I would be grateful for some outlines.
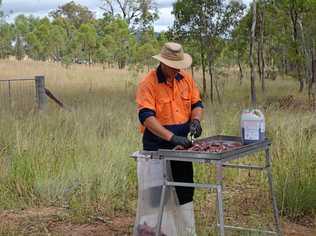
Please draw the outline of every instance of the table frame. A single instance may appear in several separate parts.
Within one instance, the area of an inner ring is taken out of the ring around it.
[[[283,236],[281,229],[278,209],[274,190],[273,186],[271,160],[270,147],[271,143],[267,138],[266,140],[257,142],[237,148],[233,150],[220,153],[208,153],[189,151],[170,150],[160,149],[154,152],[148,151],[143,151],[137,152],[132,155],[135,159],[139,158],[154,159],[159,159],[163,161],[163,176],[164,180],[162,188],[158,218],[158,223],[156,229],[156,236],[159,236],[161,231],[161,226],[165,202],[165,199],[167,188],[178,186],[199,188],[208,189],[215,189],[216,193],[216,199],[218,227],[219,228],[218,235],[223,236],[225,235],[225,229],[245,230],[248,231],[260,232],[268,234],[275,234],[279,236]],[[223,168],[228,168],[249,169],[253,170],[266,171],[274,217],[275,231],[265,231],[256,229],[225,225],[224,218],[223,193]],[[194,162],[215,164],[216,176],[216,184],[204,183],[186,183],[169,181],[167,171],[167,161],[175,161]],[[227,163],[230,161],[239,159],[246,156],[260,152],[261,151],[265,151],[265,165],[261,166],[255,165],[233,164]],[[224,140],[240,142],[241,141],[240,137],[230,136],[214,136],[208,138],[202,139],[199,141],[208,140]]]

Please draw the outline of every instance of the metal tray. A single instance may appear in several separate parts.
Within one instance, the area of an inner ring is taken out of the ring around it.
[[[203,152],[199,151],[175,150],[159,149],[157,154],[161,158],[166,158],[169,160],[174,160],[186,158],[190,161],[197,161],[199,160],[204,161],[219,160],[228,161],[239,157],[245,155],[256,152],[261,149],[263,150],[268,148],[271,143],[268,139],[256,142],[251,144],[245,145],[229,150],[218,153]],[[196,141],[197,143],[202,142],[210,142],[208,141],[216,142],[231,143],[236,142],[241,143],[241,138],[237,136],[233,136],[217,135],[218,136],[213,136],[197,140]]]

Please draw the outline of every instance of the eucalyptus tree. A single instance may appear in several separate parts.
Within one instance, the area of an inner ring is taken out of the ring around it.
[[[14,38],[15,44],[15,55],[18,60],[20,60],[24,58],[25,54],[26,36],[30,29],[29,30],[29,25],[28,18],[23,15],[18,15],[15,19],[14,25],[15,35],[15,40]]]
[[[82,56],[86,57],[89,64],[89,66],[92,62],[92,57],[94,54],[96,50],[97,44],[97,35],[96,30],[93,25],[89,24],[82,24],[79,29],[77,35],[78,45],[80,45],[81,51],[85,54]]]
[[[90,22],[94,20],[94,14],[85,6],[83,6],[79,4],[77,4],[73,1],[72,1],[70,2],[58,7],[59,8],[55,10],[50,12],[49,15],[55,19],[61,19],[65,21],[64,24],[70,23],[76,27],[78,30],[82,24],[85,24]]]
[[[245,64],[247,60],[249,41],[250,40],[249,36],[250,34],[251,16],[250,14],[246,14],[239,22],[232,33],[232,37],[228,45],[228,53],[230,57],[231,53],[233,57],[236,58],[239,70],[239,77],[240,83],[241,85],[244,78],[244,75],[243,64]]]
[[[8,57],[12,52],[12,43],[14,35],[13,29],[12,25],[9,24],[4,21],[3,13],[0,8],[0,57],[1,59],[4,58]],[[2,1],[3,0],[0,0],[0,6],[1,8]]]
[[[67,43],[67,37],[66,30],[59,25],[51,24],[50,34],[49,36],[51,40],[50,48],[51,46],[51,56],[54,61],[61,61],[62,58],[65,53]]]
[[[89,30],[87,25],[94,25],[95,21],[95,17],[92,11],[85,6],[78,4],[73,1],[60,6],[55,10],[51,11],[49,14],[53,19],[52,23],[55,27],[51,30],[57,33],[56,40],[59,41],[65,36],[64,34],[66,33],[66,37],[64,41],[59,48],[57,44],[53,45],[54,51],[54,57],[58,60],[62,60],[67,65],[75,61],[82,60],[85,56],[90,61],[94,51],[93,47],[84,45],[81,43],[89,37],[87,35]],[[83,28],[80,27],[84,24]]]
[[[310,4],[315,3],[315,0],[308,0],[304,1],[298,0],[279,0],[273,2],[279,10],[284,12],[288,17],[289,22],[290,22],[292,27],[292,31],[291,38],[289,38],[291,45],[289,49],[289,53],[290,57],[289,58],[292,62],[295,69],[295,75],[298,79],[299,83],[299,91],[302,92],[304,88],[304,76],[303,72],[304,62],[304,54],[302,50],[302,45],[303,41],[302,36],[303,31],[302,30],[302,21],[303,17],[309,10]]]
[[[144,66],[145,65],[146,66],[148,71],[149,71],[151,65],[152,66],[157,62],[151,57],[154,55],[158,53],[160,48],[158,40],[155,35],[153,28],[151,29],[141,33],[140,38],[139,38],[136,50],[135,59],[136,64],[139,64],[138,68],[140,68]]]
[[[259,77],[261,82],[261,87],[263,94],[265,91],[265,78],[266,70],[264,53],[265,49],[265,42],[264,38],[265,28],[265,10],[267,2],[268,1],[262,0],[258,0],[257,7],[257,57],[257,61]]]
[[[221,39],[230,37],[230,34],[234,27],[242,16],[245,6],[238,1],[232,1],[228,2],[223,0],[201,0],[197,1],[189,0],[178,0],[173,6],[173,12],[175,16],[175,27],[187,37],[192,37],[199,43],[202,61],[202,67],[205,57],[207,60],[211,86],[210,91],[210,96],[212,103],[214,100],[214,85],[212,68],[215,60],[222,50],[221,46],[223,45]]]
[[[0,9],[0,21],[3,16],[3,13]],[[0,8],[2,4],[2,0],[0,0]]]
[[[256,22],[257,14],[257,1],[255,0],[253,0],[252,7],[252,20],[251,31],[250,40],[249,59],[249,63],[251,71],[250,82],[251,80],[251,90],[250,88],[251,94],[251,101],[252,105],[255,105],[256,103],[256,97],[255,78],[254,57],[255,37]]]
[[[119,17],[112,20],[106,25],[104,27],[104,36],[102,40],[102,44],[108,51],[108,55],[111,59],[111,62],[116,62],[119,68],[122,69],[124,68],[128,60],[131,55],[131,51],[133,50],[134,40],[134,36],[129,30],[127,22]]]
[[[1,59],[6,58],[11,54],[12,54],[13,47],[12,44],[14,37],[14,30],[13,26],[5,22],[0,22],[0,57]]]
[[[310,61],[311,73],[311,77],[308,84],[308,94],[310,99],[312,94],[316,95],[316,85],[315,87],[316,81],[316,26],[315,22],[316,16],[316,1],[314,0],[310,0],[309,3],[310,4],[308,13],[304,15],[303,21],[304,23],[304,29],[303,27],[305,38],[305,47],[307,48],[308,56],[309,56],[308,60]]]
[[[157,7],[154,0],[102,0],[103,4],[102,8],[105,12],[105,14],[114,17],[119,16],[128,23],[129,28],[137,28],[142,31],[147,30],[154,22],[154,21],[158,19]]]

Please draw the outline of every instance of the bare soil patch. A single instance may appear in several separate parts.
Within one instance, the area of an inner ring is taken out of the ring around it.
[[[83,236],[120,235],[131,235],[133,222],[133,216],[127,215],[119,215],[115,217],[95,217],[90,223],[80,224],[71,222],[70,218],[66,210],[61,208],[48,207],[50,208],[34,208],[16,211],[3,211],[0,215],[0,235],[50,235]],[[308,225],[303,225],[297,224],[287,221],[283,221],[282,227],[286,236],[316,236],[316,229],[315,227],[316,219],[308,219]]]

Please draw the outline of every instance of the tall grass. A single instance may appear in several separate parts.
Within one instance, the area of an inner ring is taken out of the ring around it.
[[[20,76],[32,76],[38,74],[45,74],[47,87],[70,107],[71,111],[59,110],[51,101],[47,111],[43,113],[0,110],[0,209],[21,208],[37,206],[57,205],[69,208],[80,220],[84,220],[85,216],[93,214],[114,213],[118,210],[134,213],[136,201],[136,183],[135,162],[128,156],[134,151],[141,149],[141,136],[138,131],[138,123],[134,99],[135,87],[141,75],[136,77],[129,71],[110,69],[104,70],[100,67],[74,66],[67,70],[56,64],[32,62],[20,63],[13,61],[0,61],[0,78]],[[267,118],[267,136],[273,141],[272,150],[274,182],[276,187],[278,200],[283,214],[294,218],[307,214],[314,214],[316,207],[316,161],[315,157],[316,147],[315,114],[302,110],[280,110],[271,105],[263,106],[271,98],[276,99],[289,93],[299,96],[296,92],[297,85],[294,80],[267,81],[267,91],[265,95],[258,91],[258,98]],[[205,100],[205,112],[203,122],[204,136],[219,134],[239,135],[239,123],[240,111],[249,105],[249,84],[246,80],[240,87],[235,72],[230,72],[228,76],[219,80],[219,84],[223,92],[223,104],[211,104],[209,100]],[[225,173],[228,186],[236,183],[253,181],[257,187],[256,192],[266,192],[265,177],[260,174],[246,175],[234,170],[227,170]],[[214,173],[208,173],[205,166],[196,166],[196,179],[200,181],[212,177]],[[197,194],[197,202],[202,205],[206,200],[205,195]],[[262,154],[255,156],[254,161],[262,160]],[[202,76],[197,72],[196,77],[199,84]],[[264,209],[264,202],[255,202]],[[5,72],[1,68],[6,68]]]

